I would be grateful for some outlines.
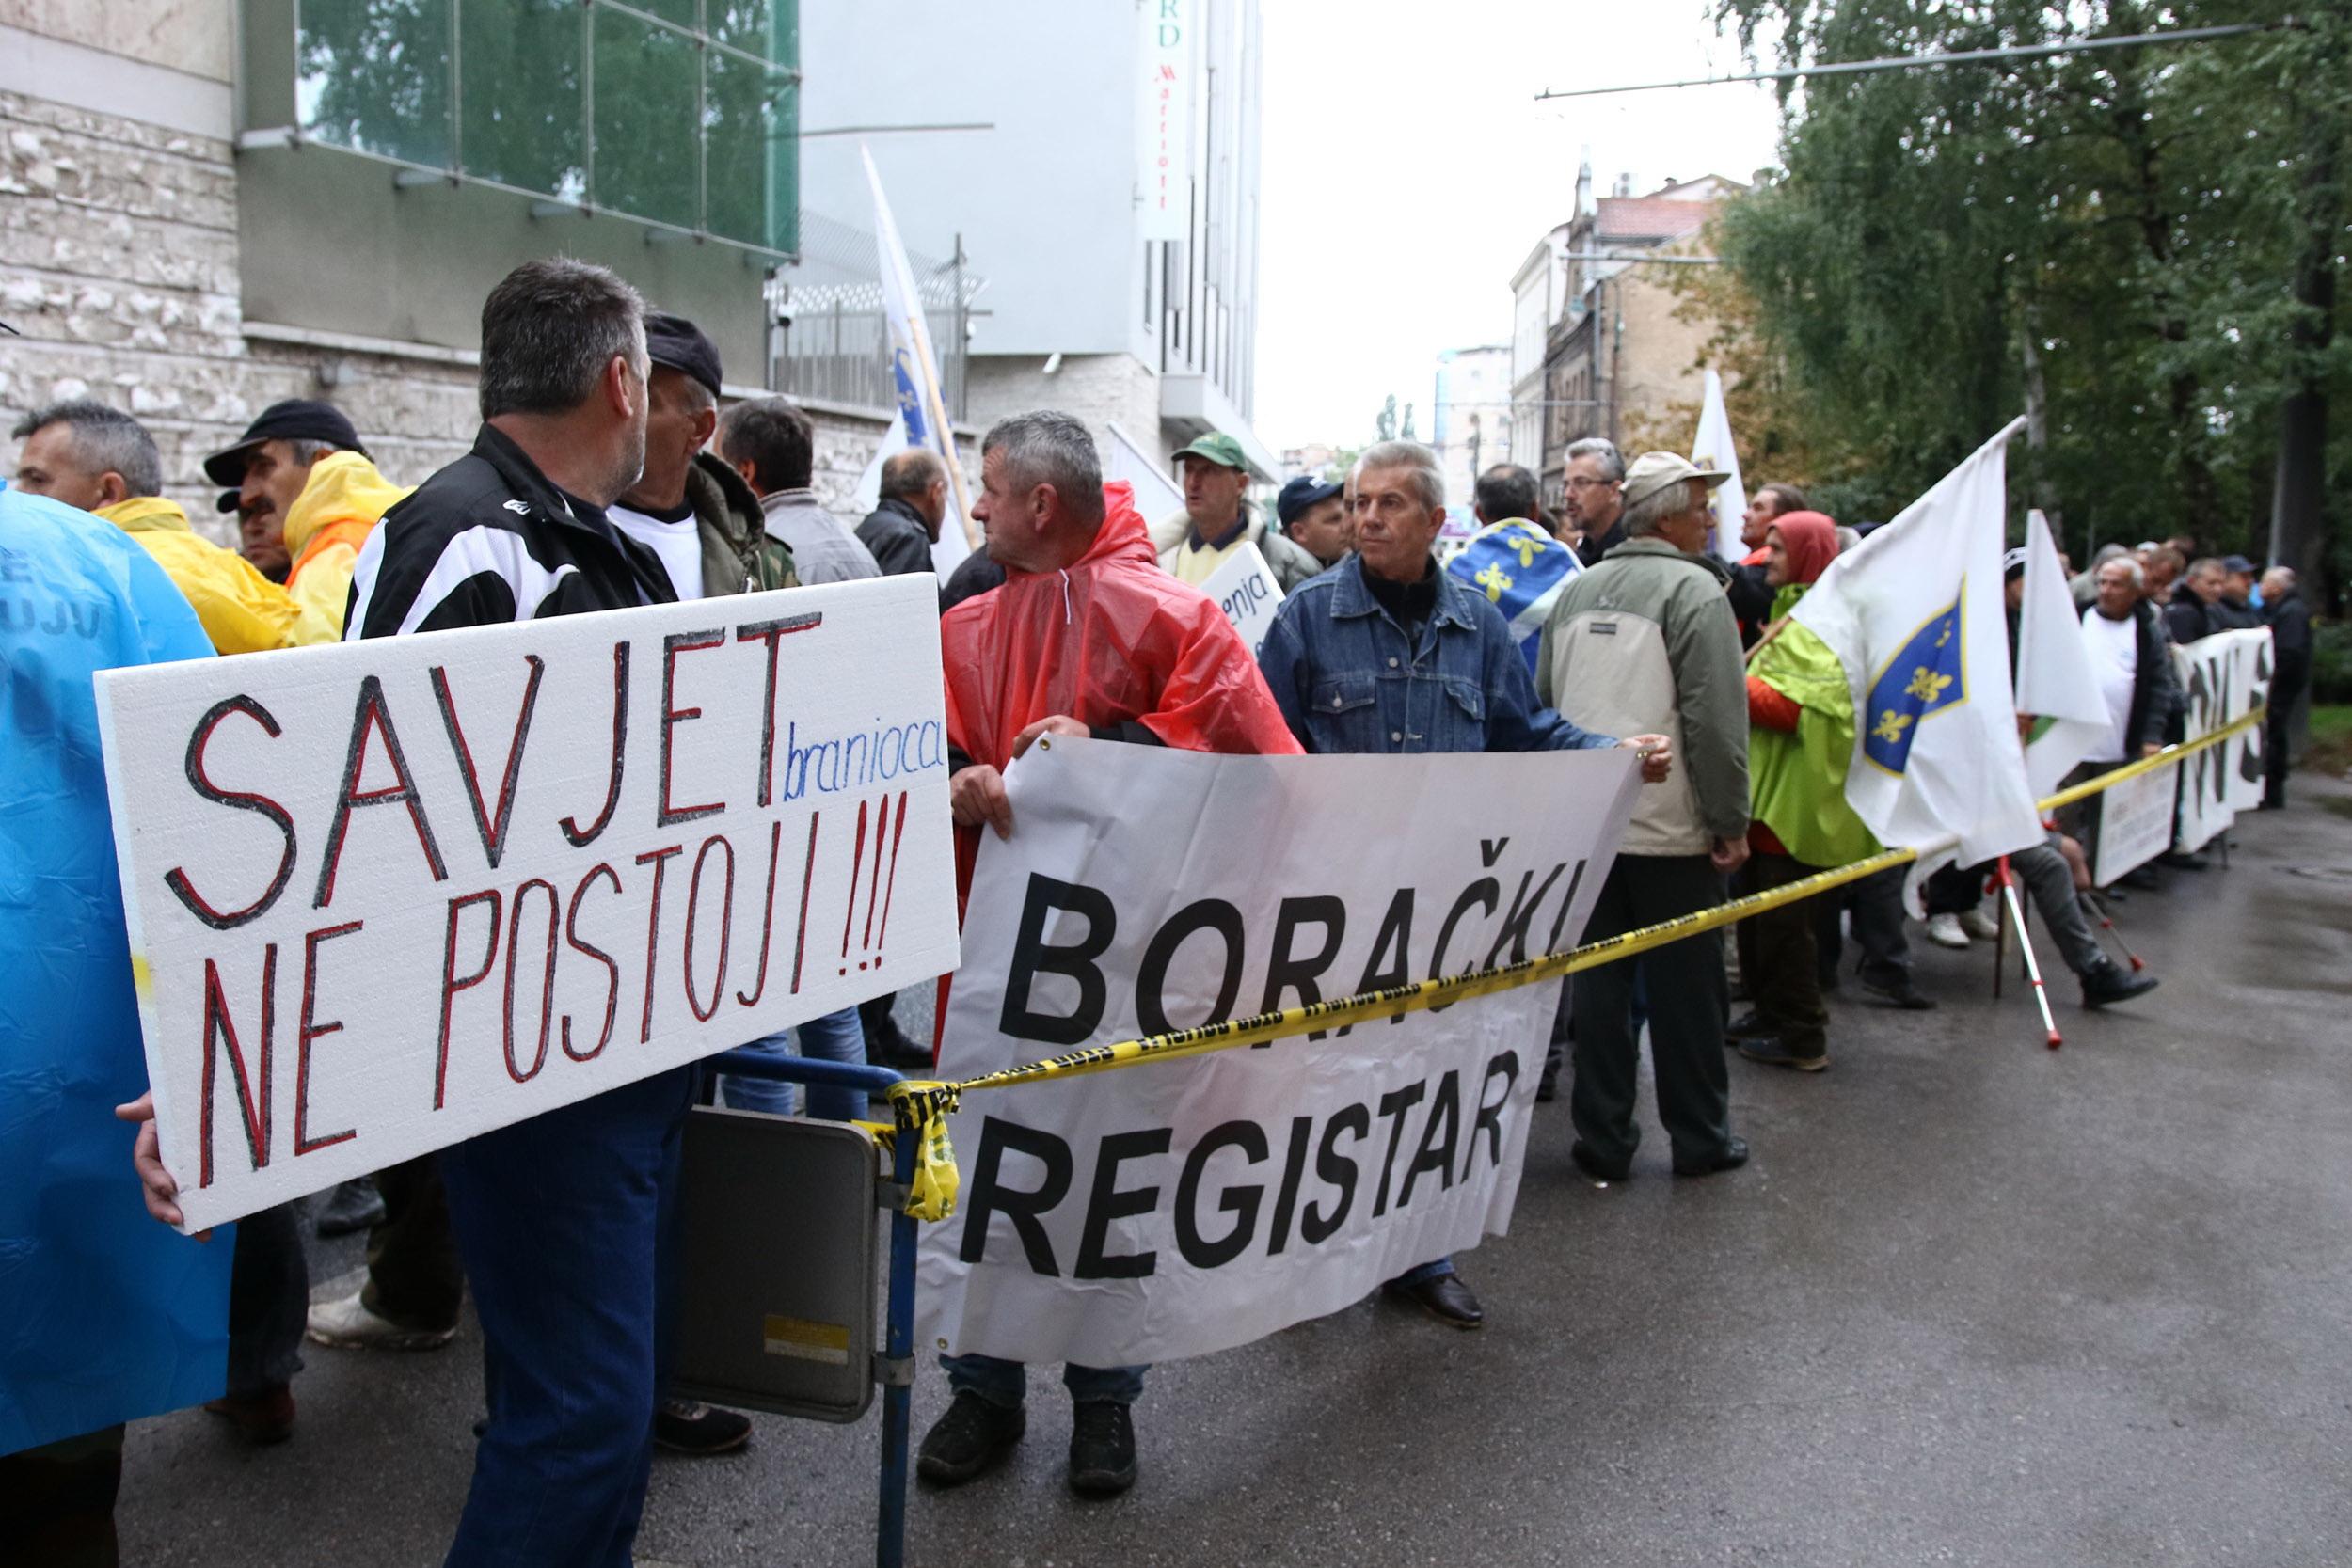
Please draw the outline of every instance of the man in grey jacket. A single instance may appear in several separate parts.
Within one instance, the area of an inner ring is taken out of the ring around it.
[[[738,404],[720,419],[715,445],[722,460],[742,477],[757,496],[768,533],[789,547],[801,584],[811,585],[882,576],[872,553],[847,526],[823,507],[811,487],[814,464],[814,430],[806,415],[784,398],[768,398]]]
[[[1538,699],[1579,725],[1613,735],[1652,731],[1669,736],[1685,762],[1667,782],[1642,792],[1583,936],[1594,942],[1720,904],[1725,877],[1745,860],[1748,808],[1746,687],[1737,622],[1724,594],[1726,570],[1705,551],[1711,521],[1708,492],[1725,478],[1666,452],[1639,457],[1623,478],[1623,542],[1565,587],[1544,631],[1536,674]],[[1639,1053],[1631,1017],[1636,964],[1646,982],[1657,1102],[1677,1175],[1705,1175],[1744,1164],[1748,1146],[1729,1132],[1724,1033],[1728,1000],[1720,933],[1708,932],[1577,976],[1571,992],[1575,1029],[1572,1159],[1595,1180],[1625,1179],[1640,1136],[1632,1117]]]

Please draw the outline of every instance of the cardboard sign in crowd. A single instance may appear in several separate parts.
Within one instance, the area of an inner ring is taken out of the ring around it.
[[[953,970],[958,955],[934,582],[893,578],[102,673],[97,679],[102,737],[162,1152],[179,1180],[186,1227],[199,1230]]]

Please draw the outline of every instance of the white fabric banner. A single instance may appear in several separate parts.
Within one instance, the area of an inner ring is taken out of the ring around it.
[[[2103,888],[2165,852],[2171,844],[2181,768],[2178,763],[2159,768],[2112,786],[2097,796],[2097,829],[2091,849],[2093,881]]]
[[[1952,856],[1927,850],[1957,835],[1959,864],[1975,864],[2042,841],[2043,832],[2027,783],[2012,701],[2003,587],[2004,451],[2022,419],[1998,435],[1885,526],[1836,559],[1791,613],[1840,657],[1853,695],[1856,738],[1847,778],[1848,802],[1885,846],[1921,848],[1913,883]]]
[[[2175,671],[2185,701],[2184,740],[2194,740],[2217,732],[2265,702],[2272,673],[2271,632],[2265,627],[2217,633],[2172,650]],[[2183,760],[2177,849],[2186,852],[2201,848],[2233,823],[2237,812],[2258,807],[2264,788],[2265,732],[2263,725],[2256,725]]]
[[[1217,604],[1256,657],[1284,597],[1262,552],[1255,544],[1246,541],[1200,585],[1202,592]]]
[[[1558,989],[1547,983],[1338,1033],[969,1095],[950,1127],[962,1183],[957,1214],[924,1232],[918,1267],[920,1338],[943,1352],[1102,1366],[1155,1362],[1230,1348],[1349,1305],[1394,1275],[1506,1230]],[[1058,739],[1023,758],[1007,776],[1015,823],[1010,840],[984,839],[965,915],[969,942],[947,1013],[940,1070],[958,1079],[1152,1033],[1467,971],[1574,945],[1608,867],[1639,782],[1630,752],[1246,758]]]
[[[2106,736],[2111,720],[2091,667],[2080,618],[2043,513],[2036,508],[2028,513],[2027,550],[2016,655],[2015,710],[2033,719],[2025,752],[2029,788],[2037,800],[2057,792],[2066,775]]]
[[[1711,549],[1721,559],[1737,562],[1748,553],[1740,539],[1747,500],[1719,372],[1711,368],[1705,371],[1702,409],[1691,460],[1699,469],[1725,471],[1731,477],[1711,493],[1710,504],[1715,519]]]
[[[919,575],[111,672],[97,677],[101,734],[159,1137],[190,1229],[200,1229],[623,1085],[953,969],[958,955],[935,584]]]

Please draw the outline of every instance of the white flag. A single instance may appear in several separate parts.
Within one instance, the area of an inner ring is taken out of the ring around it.
[[[932,557],[942,574],[981,543],[973,524],[965,477],[955,448],[953,427],[945,406],[937,358],[932,348],[920,294],[869,150],[860,147],[873,196],[879,270],[899,413],[908,448],[930,450],[945,464],[948,478],[952,531],[944,527]],[[950,533],[962,536],[960,542],[951,542]]]
[[[2042,832],[2028,786],[2011,704],[2003,592],[2005,444],[2025,423],[2014,421],[1860,546],[1839,556],[1791,613],[1840,657],[1852,691],[1856,735],[1847,778],[1847,802],[1885,846],[1922,848],[1918,877],[1949,856],[1936,852],[1957,839],[1960,863],[1974,864],[2042,841]]]
[[[1716,519],[1712,548],[1721,559],[1738,561],[1747,553],[1740,539],[1747,502],[1719,374],[1710,368],[1705,372],[1703,405],[1691,461],[1700,469],[1728,472],[1729,479],[1712,491],[1710,502]]]
[[[2014,702],[2016,713],[2034,719],[2024,752],[2029,785],[2036,800],[2056,792],[2065,776],[2108,731],[2111,718],[2090,665],[2077,610],[2044,515],[2038,508],[2029,512],[2023,598],[2020,610]]]

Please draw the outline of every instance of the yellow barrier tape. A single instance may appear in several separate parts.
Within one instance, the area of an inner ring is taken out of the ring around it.
[[[1760,893],[1556,954],[1519,959],[1492,969],[1438,978],[1082,1050],[963,1080],[903,1082],[889,1091],[898,1127],[914,1129],[921,1141],[908,1212],[921,1220],[941,1221],[953,1213],[960,1180],[945,1124],[965,1092],[1044,1082],[1157,1061],[1181,1059],[1430,1008],[1547,981],[1633,957],[1804,899],[1918,858],[1917,848],[1895,848]],[[2037,802],[2044,814],[2210,747],[2263,720],[2265,709],[2258,708],[2213,734],[2160,752]]]

